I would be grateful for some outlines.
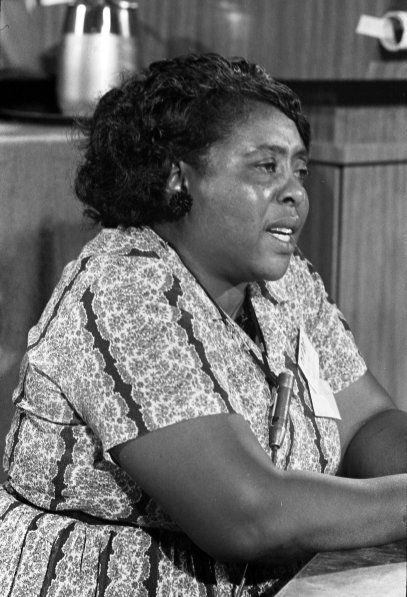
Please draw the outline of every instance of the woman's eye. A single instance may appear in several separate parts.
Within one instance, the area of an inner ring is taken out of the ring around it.
[[[296,174],[299,179],[301,180],[305,180],[309,175],[309,171],[308,167],[304,166],[304,167],[299,168],[296,170]]]
[[[265,162],[267,163],[262,163],[257,166],[260,169],[265,171],[269,173],[273,173],[276,171],[277,167],[276,163],[274,162]]]

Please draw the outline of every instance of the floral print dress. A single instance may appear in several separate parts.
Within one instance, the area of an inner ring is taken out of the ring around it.
[[[242,414],[268,455],[271,393],[262,368],[260,348],[214,304],[174,250],[148,227],[104,230],[85,247],[76,261],[68,264],[38,324],[29,332],[28,349],[22,363],[19,384],[14,393],[15,415],[7,438],[4,464],[9,479],[0,491],[0,596],[65,597],[231,596],[241,580],[242,566],[225,565],[210,558],[190,541],[166,514],[109,456],[111,447],[176,422],[210,414],[233,413]],[[336,420],[315,416],[306,381],[297,363],[299,329],[305,330],[320,358],[321,375],[336,393],[359,378],[367,368],[337,307],[328,300],[321,280],[304,258],[295,254],[285,275],[280,281],[249,285],[250,299],[263,335],[270,368],[276,374],[287,368],[294,372],[295,384],[287,433],[278,454],[277,467],[335,474],[341,458]],[[283,572],[275,567],[250,565],[244,595],[272,595]]]

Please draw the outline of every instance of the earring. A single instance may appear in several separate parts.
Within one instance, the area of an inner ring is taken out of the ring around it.
[[[183,184],[180,191],[173,193],[170,197],[168,206],[171,219],[175,220],[179,219],[189,212],[192,206],[193,200],[191,196]]]

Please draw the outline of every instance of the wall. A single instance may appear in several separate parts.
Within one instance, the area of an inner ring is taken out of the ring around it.
[[[140,35],[143,49],[143,63],[189,51],[216,51],[229,55],[242,55],[261,63],[277,78],[289,79],[322,80],[361,79],[405,77],[407,70],[405,62],[395,65],[394,56],[383,56],[375,40],[354,33],[361,13],[381,17],[389,7],[397,6],[407,8],[407,0],[294,0],[139,0]],[[39,7],[27,14],[23,0],[11,0],[3,4],[0,66],[25,68],[41,74],[52,68],[52,58],[61,35],[65,6]]]

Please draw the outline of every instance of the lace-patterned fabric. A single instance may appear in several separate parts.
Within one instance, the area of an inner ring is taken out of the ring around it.
[[[166,514],[133,480],[110,459],[109,448],[169,424],[201,416],[228,412],[242,414],[268,455],[268,422],[271,403],[270,390],[258,361],[262,361],[259,348],[237,324],[222,314],[171,248],[148,227],[142,229],[104,230],[86,246],[77,260],[67,266],[38,324],[30,331],[28,349],[22,364],[19,384],[13,398],[17,410],[7,439],[4,464],[10,480],[0,492],[0,594],[13,596],[76,595],[85,596],[231,595],[233,587],[240,582],[241,567],[220,565],[195,547]],[[320,356],[321,374],[336,393],[360,377],[367,369],[339,309],[328,300],[322,282],[306,260],[296,254],[285,276],[277,282],[252,284],[248,291],[264,338],[270,366],[275,374],[290,367],[296,379],[287,434],[278,455],[277,466],[335,474],[340,458],[339,434],[334,419],[315,418],[306,382],[296,364],[299,327],[303,327]],[[250,566],[247,588],[251,595],[271,594],[283,574],[280,570]]]

